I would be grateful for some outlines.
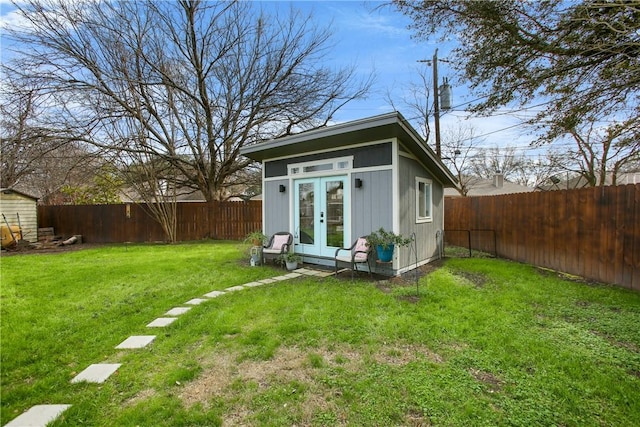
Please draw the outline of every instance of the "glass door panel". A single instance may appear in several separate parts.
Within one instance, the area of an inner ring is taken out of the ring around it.
[[[326,214],[326,225],[324,229],[326,246],[335,248],[344,247],[344,234],[345,230],[344,225],[344,184],[342,180],[325,180]]]
[[[315,240],[316,232],[315,228],[317,223],[316,218],[315,188],[316,183],[312,181],[310,182],[301,182],[297,183],[297,218],[298,222],[297,227],[300,244],[304,244],[315,245]]]

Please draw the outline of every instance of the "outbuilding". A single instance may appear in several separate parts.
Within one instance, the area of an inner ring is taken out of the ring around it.
[[[0,224],[3,229],[3,246],[6,235],[11,238],[7,230],[9,227],[13,230],[22,230],[22,239],[33,243],[38,242],[37,205],[37,197],[25,193],[14,189],[4,188],[0,190]],[[17,235],[15,239],[19,240]]]
[[[456,179],[431,149],[400,113],[394,112],[304,132],[245,147],[240,151],[243,155],[262,163],[263,205],[263,232],[268,235],[287,230],[294,235],[294,251],[304,257],[304,262],[326,265],[333,265],[336,248],[350,246],[358,237],[367,235],[381,227],[406,237],[415,236],[412,246],[397,249],[391,263],[376,262],[371,267],[376,273],[397,275],[440,257],[444,222],[444,187],[457,187]]]

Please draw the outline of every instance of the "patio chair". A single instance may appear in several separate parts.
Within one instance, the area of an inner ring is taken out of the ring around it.
[[[370,259],[371,249],[367,241],[367,236],[359,237],[349,248],[338,248],[335,253],[335,273],[338,274],[338,264],[340,263],[348,265],[351,270],[353,280],[354,272],[358,270],[358,265],[366,263],[368,268],[369,275],[371,276],[371,270]],[[338,255],[342,252],[349,252],[347,254]]]
[[[281,255],[287,252],[291,249],[293,242],[293,235],[288,232],[278,232],[272,235],[267,244],[263,246],[262,252],[263,264],[266,263],[266,259],[277,259]]]

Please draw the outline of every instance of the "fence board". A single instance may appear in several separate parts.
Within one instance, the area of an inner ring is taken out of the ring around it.
[[[640,184],[547,192],[526,193],[487,197],[459,198],[447,198],[445,205],[445,236],[447,244],[466,246],[466,233],[447,230],[471,230],[473,249],[486,250],[488,244],[479,229],[496,230],[496,251],[499,256],[554,269],[581,276],[588,279],[620,285],[631,289],[640,290]]]
[[[61,236],[82,235],[85,242],[94,243],[151,242],[167,240],[161,227],[145,210],[141,204],[116,204],[114,205],[90,205],[38,206],[38,227],[54,227],[55,233]],[[250,232],[262,229],[261,208],[261,201],[251,201],[247,202],[200,202],[178,203],[176,207],[177,227],[177,241],[199,240],[207,238],[231,240],[241,240]]]

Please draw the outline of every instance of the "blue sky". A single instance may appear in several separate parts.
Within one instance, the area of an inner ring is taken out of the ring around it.
[[[366,100],[354,102],[343,108],[334,118],[336,122],[344,122],[393,111],[386,97],[387,92],[392,93],[399,111],[409,120],[413,119],[411,112],[402,106],[402,94],[413,81],[417,82],[418,69],[427,65],[416,62],[422,59],[431,59],[437,46],[439,58],[444,58],[454,45],[412,39],[412,31],[407,28],[411,20],[390,7],[380,7],[382,2],[355,0],[351,1],[259,1],[260,5],[267,10],[289,9],[290,5],[312,15],[320,27],[330,25],[333,31],[335,48],[328,57],[338,66],[355,66],[358,73],[365,77],[374,71],[375,79],[372,91]],[[528,144],[534,137],[524,133],[517,118],[503,113],[487,118],[470,119],[463,105],[474,99],[474,95],[458,84],[453,85],[453,105],[459,107],[441,116],[441,125],[443,136],[448,130],[463,126],[472,126],[475,134],[483,140],[482,146],[488,147],[508,145],[519,147],[529,153]],[[9,0],[0,0],[0,23],[4,25],[14,25],[14,9]],[[441,60],[438,65],[440,80],[448,76],[453,81],[453,74]]]

